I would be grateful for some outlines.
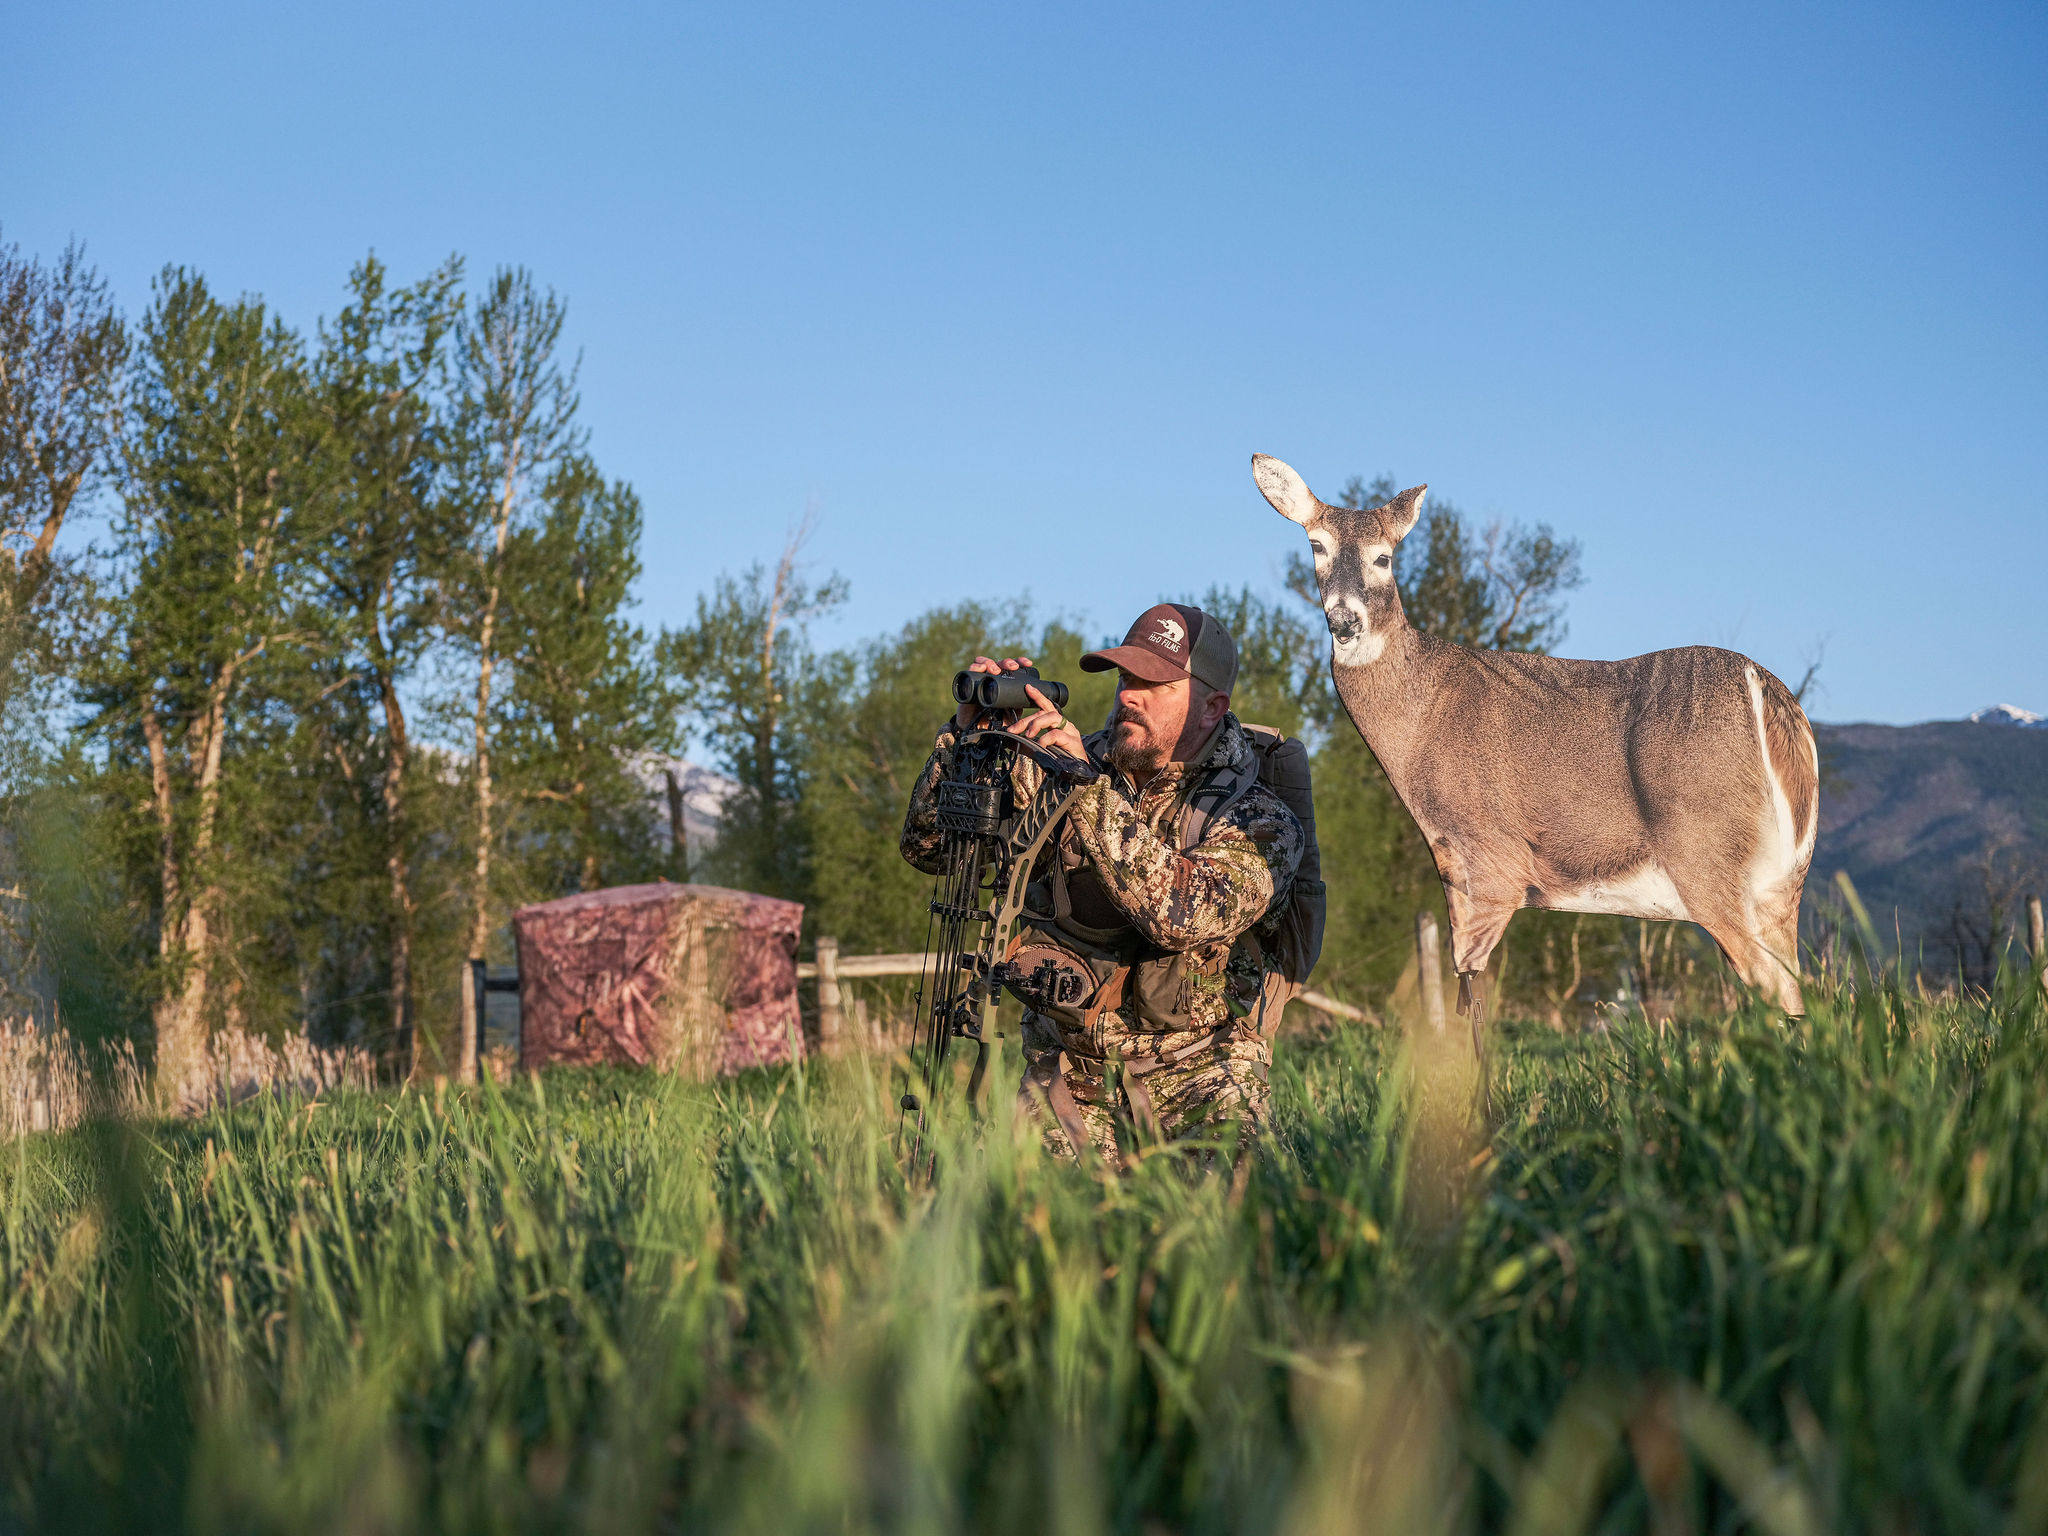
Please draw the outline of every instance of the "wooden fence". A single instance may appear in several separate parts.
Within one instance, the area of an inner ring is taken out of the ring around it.
[[[819,1046],[824,1051],[836,1050],[845,1043],[845,1003],[840,983],[848,980],[922,975],[928,958],[919,954],[841,955],[836,937],[820,936],[816,944],[816,961],[797,964],[798,979],[817,982]],[[1291,1001],[1338,1019],[1371,1024],[1382,1022],[1373,1013],[1312,990],[1302,990]],[[1441,1011],[1441,988],[1437,992],[1439,1016]],[[1434,938],[1433,920],[1429,931]]]

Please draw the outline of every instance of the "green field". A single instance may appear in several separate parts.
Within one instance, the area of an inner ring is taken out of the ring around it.
[[[985,1129],[949,1128],[935,1188],[904,1183],[887,1061],[864,1059],[707,1086],[621,1072],[559,1072],[509,1088],[256,1103],[197,1122],[94,1126],[0,1146],[0,1529],[340,1532],[587,1530],[1213,1532],[2048,1531],[2048,1016],[2022,977],[1985,1003],[1931,1002],[1870,984],[1793,1029],[1751,1012],[1659,1032],[1636,1020],[1571,1038],[1508,1025],[1495,1054],[1489,1136],[1460,1125],[1455,1088],[1416,1097],[1398,1037],[1356,1031],[1282,1039],[1275,1071],[1276,1134],[1233,1178],[1156,1155],[1118,1182],[1049,1160],[999,1112]]]

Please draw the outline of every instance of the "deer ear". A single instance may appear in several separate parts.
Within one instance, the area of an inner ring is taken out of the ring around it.
[[[1418,519],[1427,484],[1405,490],[1377,510],[1386,536],[1396,542],[1406,537],[1413,529]]]
[[[1321,510],[1321,505],[1298,473],[1281,460],[1256,453],[1252,459],[1254,477],[1262,493],[1272,506],[1284,516],[1303,526],[1308,525]]]

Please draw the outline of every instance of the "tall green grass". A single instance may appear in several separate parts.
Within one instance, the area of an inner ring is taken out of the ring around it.
[[[1881,984],[1825,999],[1796,1027],[1751,1011],[1658,1032],[1636,1019],[1576,1038],[1507,1026],[1494,1054],[1488,1129],[1432,1135],[1399,1037],[1352,1032],[1282,1041],[1275,1065],[1275,1132],[1234,1168],[1221,1151],[1149,1156],[1117,1181],[1048,1159],[999,1102],[985,1125],[945,1124],[935,1186],[905,1184],[889,1062],[865,1058],[708,1086],[621,1072],[561,1072],[508,1088],[258,1103],[191,1123],[93,1125],[0,1147],[0,1528],[240,1531],[1421,1532],[2048,1531],[2048,1030],[2037,994],[2016,978],[1989,1002],[1930,1002]]]

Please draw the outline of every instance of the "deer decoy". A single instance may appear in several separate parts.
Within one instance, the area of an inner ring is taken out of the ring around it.
[[[1332,673],[1339,698],[1429,844],[1446,894],[1461,999],[1479,1040],[1486,964],[1516,910],[1526,907],[1695,922],[1707,931],[1745,982],[1793,1016],[1802,1013],[1796,922],[1817,828],[1818,762],[1811,726],[1788,688],[1760,664],[1729,650],[1696,645],[1610,662],[1470,649],[1423,634],[1407,622],[1393,575],[1394,549],[1417,523],[1426,486],[1416,486],[1371,509],[1336,508],[1320,501],[1287,463],[1255,454],[1253,474],[1266,500],[1307,532],[1332,645]]]

